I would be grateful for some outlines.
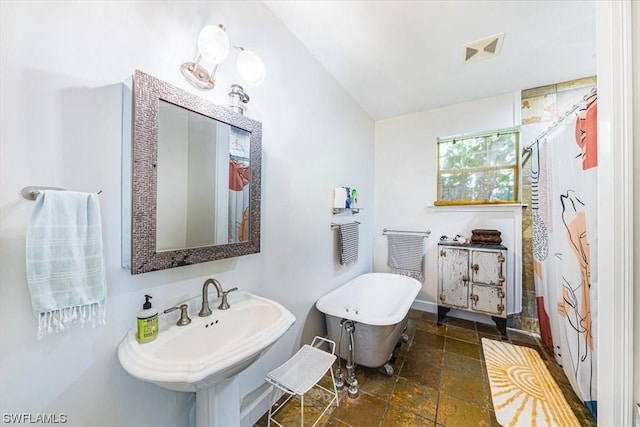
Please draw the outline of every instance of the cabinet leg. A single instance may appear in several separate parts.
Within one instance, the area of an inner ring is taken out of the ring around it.
[[[442,325],[442,321],[446,316],[450,309],[451,308],[447,307],[438,306],[438,314],[437,325]]]
[[[507,339],[508,338],[506,330],[507,321],[506,318],[502,318],[493,316],[492,317],[503,339]]]

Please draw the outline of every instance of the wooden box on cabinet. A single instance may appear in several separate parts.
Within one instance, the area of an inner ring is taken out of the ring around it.
[[[505,277],[507,265],[507,248],[502,245],[468,244],[441,242],[438,246],[438,325],[444,319],[451,308],[489,315],[494,321],[502,336],[506,338],[506,284]]]

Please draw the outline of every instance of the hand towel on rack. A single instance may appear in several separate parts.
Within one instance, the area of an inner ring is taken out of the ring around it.
[[[356,263],[358,260],[359,233],[358,222],[351,222],[353,223],[342,224],[338,225],[338,240],[340,259],[340,264],[345,265],[351,263]]]
[[[423,279],[423,258],[425,250],[424,247],[424,236],[420,235],[387,234],[388,244],[388,259],[387,264],[393,273],[405,275],[421,280]]]
[[[32,307],[38,319],[37,337],[40,339],[49,334],[65,331],[70,326],[100,325],[105,323],[106,280],[102,246],[102,234],[100,208],[97,194],[63,191],[42,191],[37,197],[30,216],[26,236],[26,261],[27,279],[32,301]]]

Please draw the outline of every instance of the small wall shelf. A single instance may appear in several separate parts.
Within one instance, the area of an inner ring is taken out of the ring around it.
[[[356,208],[333,208],[332,210],[333,214],[346,213],[350,213],[348,212],[355,214],[359,213],[360,209],[363,209],[358,207]]]

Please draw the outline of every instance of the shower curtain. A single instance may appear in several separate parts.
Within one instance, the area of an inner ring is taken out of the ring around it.
[[[595,417],[597,413],[596,373],[596,311],[597,285],[596,281],[597,187],[596,175],[597,161],[597,101],[594,95],[563,121],[542,140],[536,142],[532,147],[532,201],[534,270],[540,331],[544,342],[566,374],[575,392]]]

